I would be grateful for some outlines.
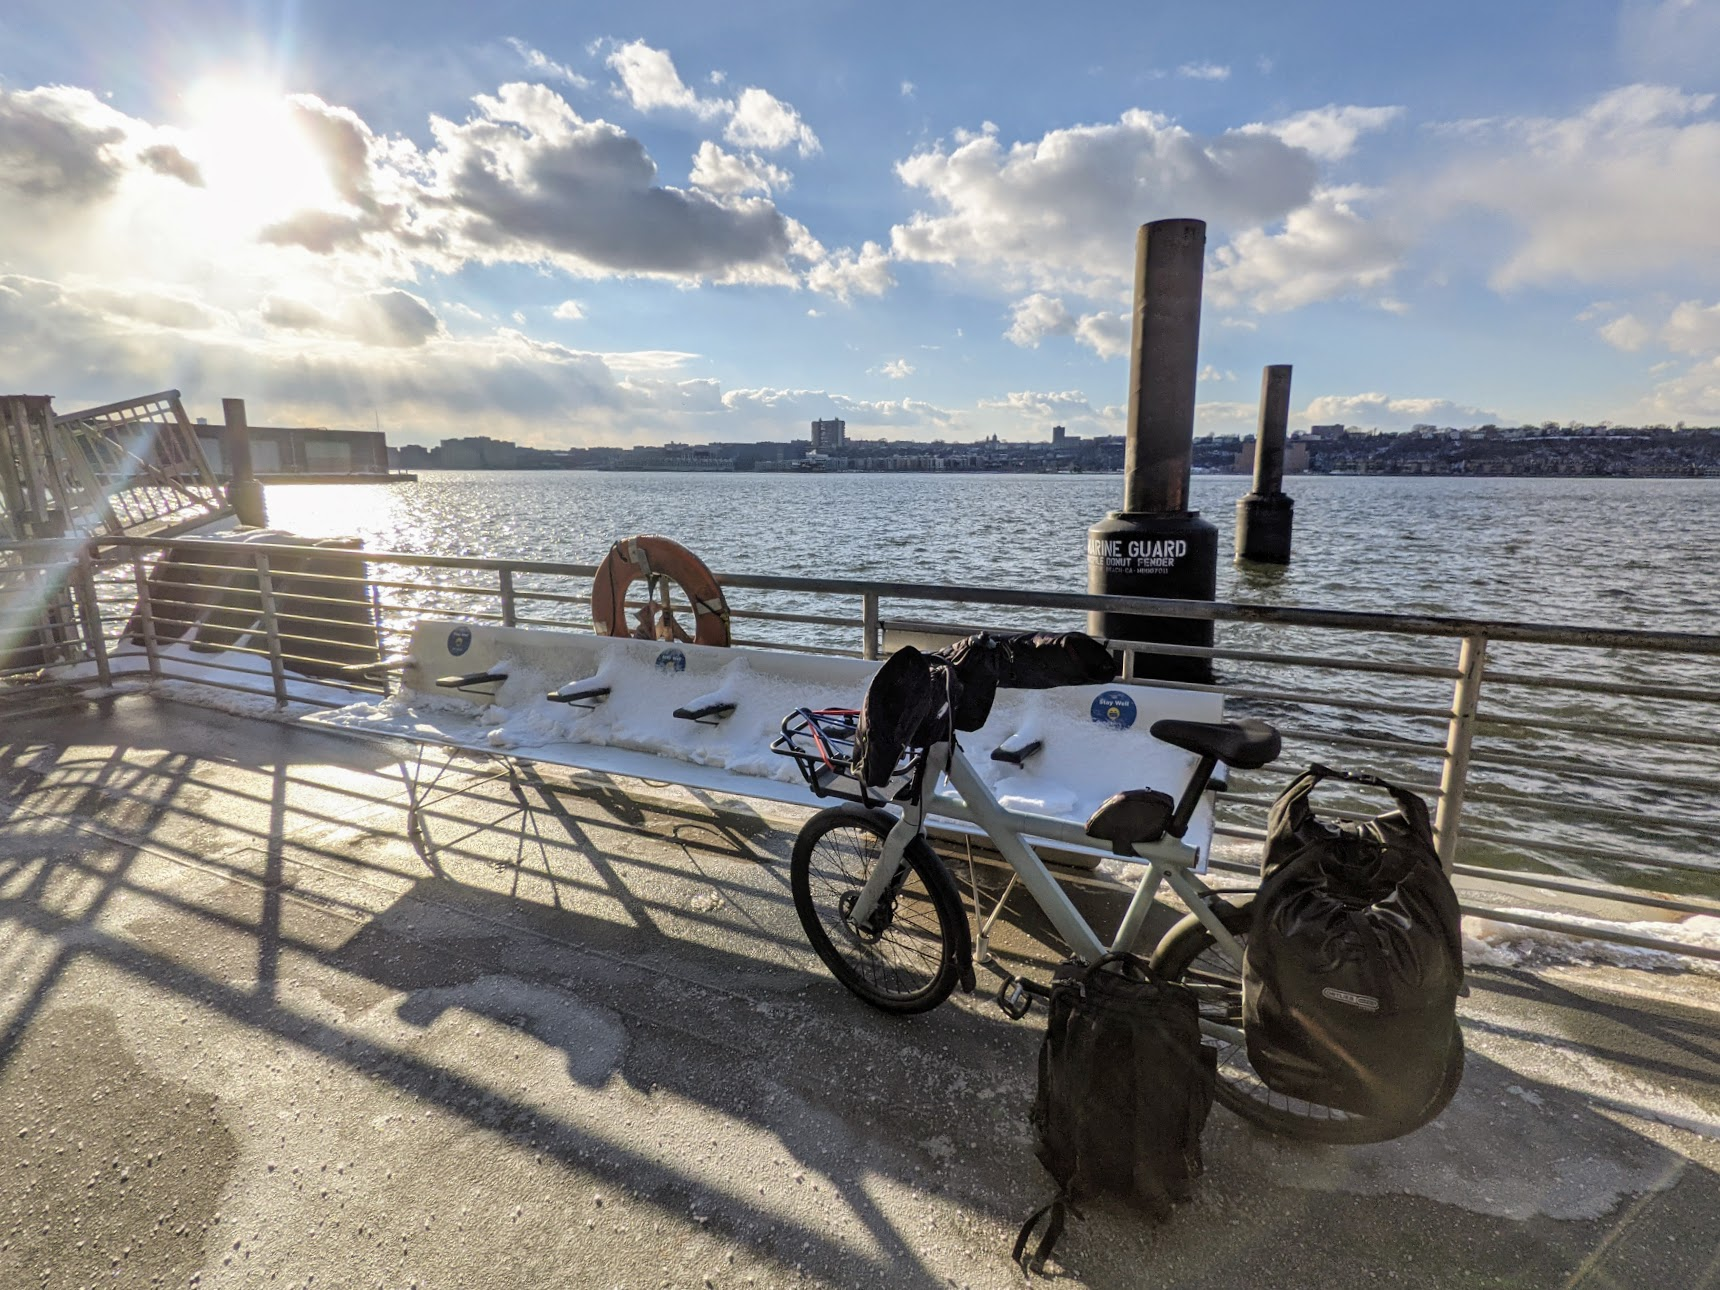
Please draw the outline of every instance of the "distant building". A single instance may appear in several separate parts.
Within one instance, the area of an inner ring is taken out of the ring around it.
[[[1054,448],[1061,447],[1065,445],[1067,431],[1065,427],[1061,425],[1056,425],[1052,427],[1052,444]]]
[[[842,419],[830,419],[811,421],[811,451],[815,453],[829,454],[845,447],[846,441],[845,437],[846,425]]]

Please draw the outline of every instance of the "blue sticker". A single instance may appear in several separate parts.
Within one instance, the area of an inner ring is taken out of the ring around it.
[[[448,635],[447,646],[449,654],[456,657],[462,655],[469,649],[472,638],[470,628],[463,626],[459,626],[451,630]]]
[[[655,661],[655,666],[659,671],[668,672],[683,672],[686,667],[686,656],[682,650],[675,648],[668,648],[659,653]]]
[[[1113,690],[1103,692],[1094,699],[1090,709],[1091,718],[1094,723],[1116,729],[1128,729],[1135,723],[1137,712],[1135,702],[1126,692]]]

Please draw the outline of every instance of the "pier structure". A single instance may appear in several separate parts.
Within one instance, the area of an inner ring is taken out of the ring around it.
[[[1164,219],[1140,226],[1137,237],[1123,507],[1088,530],[1088,591],[1095,593],[1212,602],[1216,593],[1217,528],[1189,507],[1206,225],[1197,219]],[[1089,615],[1089,630],[1107,638],[1186,647],[1212,647],[1214,626],[1210,620],[1095,611]],[[1211,681],[1211,661],[1205,654],[1134,652],[1128,658],[1133,675],[1170,680]]]
[[[1286,435],[1292,372],[1291,364],[1265,366],[1263,370],[1252,491],[1238,501],[1235,537],[1235,559],[1239,562],[1254,562],[1284,565],[1290,562],[1294,503],[1282,490]]]

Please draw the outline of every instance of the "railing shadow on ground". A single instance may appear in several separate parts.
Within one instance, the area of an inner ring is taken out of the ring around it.
[[[755,817],[627,797],[609,783],[547,784],[530,771],[513,787],[477,774],[471,794],[429,820],[430,841],[446,827],[472,830],[436,847],[436,868],[402,843],[402,768],[387,750],[215,717],[177,720],[163,705],[134,705],[131,719],[63,724],[11,724],[0,750],[0,918],[52,949],[29,960],[7,954],[1,1077],[69,967],[86,955],[154,988],[397,1088],[512,1143],[636,1190],[666,1211],[704,1204],[718,1228],[791,1264],[804,1261],[830,1275],[941,1286],[913,1234],[876,1199],[880,1173],[897,1187],[951,1190],[999,1225],[1016,1221],[1044,1185],[1020,1135],[1036,1031],[1006,1023],[988,1009],[955,1006],[910,1023],[870,1014],[825,977],[802,944],[785,888],[786,837]],[[292,987],[312,969],[336,973],[424,1034],[456,1008],[558,1049],[570,1083],[598,1090],[615,1076],[637,1091],[680,1099],[739,1132],[771,1136],[794,1165],[826,1178],[865,1236],[844,1238],[728,1189],[712,1205],[713,1179],[618,1141],[601,1121],[551,1116],[533,1096],[307,1010]],[[119,898],[138,900],[247,955],[252,983],[103,926],[105,912]],[[1372,1160],[1414,1161],[1440,1139],[1426,1135],[1358,1153],[1274,1144],[1340,1190],[1353,1190]],[[1216,1112],[1208,1163],[1282,1190],[1284,1179],[1262,1176],[1254,1138]],[[1163,1248],[1199,1251],[1197,1222],[1136,1236],[1124,1216],[1102,1227],[1119,1256]],[[1666,1077],[1666,1063],[1609,1043],[1606,1058],[1647,1079]],[[1472,1058],[1470,1081],[1537,1088],[1527,1077]],[[594,1018],[619,1018],[624,1042],[610,1055],[592,1053]],[[1598,1115],[1568,1089],[1542,1088],[1562,1119]],[[1537,1236],[1555,1262],[1576,1268],[1591,1252]],[[218,880],[206,891],[161,878],[158,864]],[[996,1146],[1008,1165],[1000,1185],[990,1159],[969,1160],[965,1144]],[[1544,985],[1488,973],[1485,988],[1508,996]],[[536,820],[532,856],[514,850],[520,809]],[[1543,1167],[1531,1155],[1515,1165],[1526,1188]],[[1682,1023],[1660,1038],[1690,1047],[1695,1034]],[[991,1066],[981,1073],[960,1069],[962,1052]],[[921,1138],[957,1144],[954,1163]],[[1293,1205],[1305,1221],[1316,1221],[1318,1205]],[[1100,1264],[1089,1283],[1112,1284]],[[235,751],[267,752],[248,764]],[[694,887],[718,898],[695,903]]]

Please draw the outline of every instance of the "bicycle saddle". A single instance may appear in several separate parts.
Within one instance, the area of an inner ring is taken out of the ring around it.
[[[1210,723],[1165,719],[1155,722],[1150,728],[1151,735],[1161,741],[1205,757],[1211,757],[1233,768],[1242,770],[1259,768],[1276,759],[1282,749],[1278,731],[1266,722],[1250,719],[1234,722]]]

